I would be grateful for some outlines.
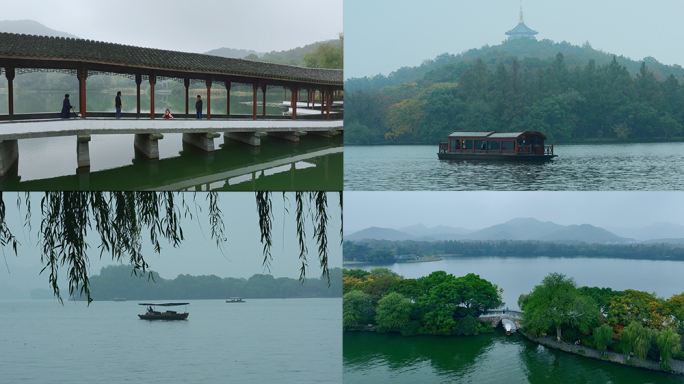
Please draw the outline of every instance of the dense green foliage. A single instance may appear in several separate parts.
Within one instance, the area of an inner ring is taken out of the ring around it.
[[[680,66],[665,66],[652,59],[642,62],[633,73],[614,56],[608,63],[590,56],[586,62],[573,56],[567,61],[561,49],[553,56],[541,58],[529,55],[521,60],[516,56],[496,54],[470,61],[449,62],[442,56],[436,61],[448,63],[433,68],[412,81],[374,89],[370,87],[356,90],[346,84],[346,119],[349,129],[344,137],[347,144],[434,144],[454,130],[538,131],[544,133],[552,143],[588,140],[665,140],[681,135],[684,124],[684,87],[679,80],[684,72]],[[529,43],[528,49],[533,49],[543,42]],[[670,74],[665,78],[662,70]]]
[[[123,297],[129,300],[162,300],[177,299],[181,300],[200,299],[223,299],[229,297],[258,298],[299,298],[322,297],[341,297],[342,293],[341,284],[341,270],[337,268],[331,270],[331,285],[329,289],[327,278],[309,278],[301,284],[297,279],[287,278],[275,278],[270,275],[256,274],[249,278],[221,278],[215,275],[203,276],[180,275],[173,279],[163,279],[156,272],[152,272],[152,279],[130,274],[133,266],[125,265],[111,265],[101,269],[100,274],[90,277],[91,296],[95,301],[110,300],[117,297]]]
[[[402,84],[416,82],[423,78],[427,78],[430,73],[438,72],[440,68],[450,65],[459,65],[465,68],[471,67],[476,59],[481,58],[491,69],[496,68],[498,62],[516,55],[521,61],[537,62],[545,66],[558,53],[563,53],[569,66],[583,66],[593,59],[597,65],[609,64],[615,55],[595,49],[587,42],[581,46],[576,46],[564,41],[559,43],[546,39],[540,41],[529,39],[504,40],[500,45],[490,46],[486,45],[478,49],[471,49],[456,55],[445,53],[438,56],[434,59],[427,59],[417,67],[403,67],[385,76],[381,74],[372,77],[352,78],[345,81],[345,89],[351,93],[361,89],[366,90],[377,90],[389,86],[398,86]],[[647,57],[643,59],[653,70],[660,81],[672,74],[679,79],[684,78],[684,69],[679,65],[666,65],[659,62],[654,57]],[[642,61],[632,60],[621,55],[616,57],[619,64],[627,68],[631,75],[635,75],[640,67]],[[442,82],[432,79],[433,82]]]
[[[588,287],[575,288],[574,280],[557,273],[551,273],[531,293],[521,295],[518,303],[524,312],[523,323],[525,331],[537,335],[555,332],[558,338],[569,343],[577,342],[588,347],[604,351],[608,348],[628,356],[633,353],[636,358],[660,361],[663,369],[669,369],[669,360],[673,358],[684,359],[684,353],[681,353],[683,340],[680,336],[684,331],[680,326],[683,320],[684,306],[683,295],[674,295],[667,301],[650,293],[633,290],[615,291],[608,288]]]
[[[501,291],[498,287],[474,274],[458,277],[439,271],[418,279],[406,279],[384,268],[374,268],[370,273],[356,269],[343,271],[343,278],[345,329],[358,329],[363,324],[377,323],[379,332],[397,331],[405,335],[429,334],[452,335],[473,335],[491,330],[491,325],[485,325],[475,319],[475,315],[488,309],[502,306]]]
[[[389,259],[375,259],[370,256],[373,250],[379,249],[386,250],[400,250],[418,255],[435,254],[440,254],[470,257],[485,256],[526,257],[586,257],[661,260],[684,260],[684,249],[681,245],[660,243],[656,244],[604,244],[566,243],[535,241],[512,241],[508,240],[494,241],[422,241],[406,240],[402,241],[374,240],[370,242],[359,242],[345,241],[343,245],[343,256],[345,261],[364,261],[374,263],[387,263]]]
[[[343,69],[343,34],[340,34],[338,44],[325,43],[320,45],[313,51],[306,53],[302,58],[302,62],[304,66],[314,68]]]
[[[582,333],[600,324],[599,318],[600,314],[593,301],[590,297],[581,295],[576,286],[574,279],[565,277],[565,275],[557,273],[551,273],[545,277],[540,285],[535,286],[534,290],[519,301],[520,307],[524,311],[523,322],[526,331],[536,335],[547,332],[552,327],[555,331],[558,341],[562,341],[562,327],[578,328]]]

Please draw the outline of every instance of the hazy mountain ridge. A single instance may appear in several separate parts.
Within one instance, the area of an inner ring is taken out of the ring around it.
[[[55,30],[48,27],[36,21],[30,20],[4,20],[0,22],[0,32],[16,33],[21,34],[26,34],[44,36],[66,37],[71,38],[79,38],[76,36],[68,33]]]
[[[661,232],[654,232],[653,228],[663,228],[663,225],[646,225],[641,233],[638,229],[633,229],[638,236],[621,236],[607,229],[587,224],[563,226],[549,221],[543,222],[533,218],[516,218],[503,223],[477,230],[470,230],[445,226],[429,228],[422,224],[404,227],[399,230],[387,228],[371,227],[344,236],[344,240],[359,241],[365,239],[388,240],[392,241],[399,240],[433,241],[456,240],[488,241],[509,240],[558,242],[569,243],[577,242],[594,243],[622,243],[654,241],[674,244],[683,242],[684,235],[676,236],[663,236]],[[673,230],[683,226],[667,223],[660,223]],[[650,238],[644,238],[645,234],[658,235]],[[460,231],[467,231],[471,233],[457,233]],[[439,227],[439,231],[434,230]]]

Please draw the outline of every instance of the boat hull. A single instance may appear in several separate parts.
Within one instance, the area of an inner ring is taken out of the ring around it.
[[[149,320],[184,320],[188,318],[189,313],[166,314],[162,313],[163,314],[152,314],[138,315],[140,319]]]
[[[437,157],[441,160],[474,160],[497,161],[513,161],[536,162],[542,162],[551,160],[558,155],[527,155],[513,154],[509,155],[505,154],[489,154],[467,153],[446,153],[440,152]]]

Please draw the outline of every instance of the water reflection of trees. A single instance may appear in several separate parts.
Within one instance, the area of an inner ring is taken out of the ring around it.
[[[517,357],[530,384],[542,384],[553,383],[557,384],[592,383],[650,383],[654,384],[667,383],[680,383],[682,379],[675,375],[634,368],[565,353],[547,348],[524,339],[524,345],[520,350]]]
[[[401,370],[426,363],[430,365],[438,376],[453,376],[469,371],[476,362],[477,358],[487,349],[491,347],[495,341],[493,335],[480,335],[476,337],[454,337],[424,336],[406,337],[396,334],[354,333],[344,333],[343,344],[343,354],[344,366],[353,369],[361,368],[379,364],[384,365],[390,370],[395,371]]]

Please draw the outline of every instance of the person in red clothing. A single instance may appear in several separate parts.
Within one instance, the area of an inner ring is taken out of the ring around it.
[[[174,117],[170,114],[170,110],[168,109],[167,108],[163,117],[166,119],[174,119]]]

